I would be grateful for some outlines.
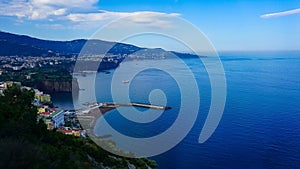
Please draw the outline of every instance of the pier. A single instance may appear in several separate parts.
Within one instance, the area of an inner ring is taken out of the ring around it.
[[[165,106],[155,105],[143,103],[137,103],[133,102],[127,103],[123,103],[107,102],[102,102],[98,103],[99,107],[113,107],[117,108],[115,107],[126,106],[130,106],[139,107],[148,108],[162,110],[167,110],[171,108],[167,106]]]
[[[90,107],[89,109],[102,108],[115,108],[123,106],[132,106],[137,107],[148,108],[160,110],[166,110],[171,109],[171,107],[158,105],[154,105],[145,103],[139,103],[135,102],[125,103],[109,102],[95,102],[91,103],[86,103],[83,105]],[[84,110],[87,111],[89,110]]]
[[[89,108],[85,109],[77,110],[78,113],[77,116],[80,121],[81,125],[87,130],[88,135],[93,136],[94,136],[93,129],[93,128],[95,125],[98,118],[107,112],[116,108],[123,106],[131,106],[138,107],[155,109],[160,110],[166,110],[171,109],[171,107],[165,106],[155,105],[143,103],[137,103],[133,102],[127,103],[105,102],[95,102],[91,103],[85,103],[84,105],[88,107]]]

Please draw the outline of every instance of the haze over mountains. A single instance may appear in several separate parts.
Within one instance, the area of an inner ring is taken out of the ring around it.
[[[108,53],[116,55],[132,54],[136,52],[147,57],[155,55],[158,56],[167,57],[175,54],[180,57],[197,57],[197,56],[190,54],[179,53],[166,51],[160,48],[153,49],[141,48],[133,45],[121,43],[111,42],[100,40],[93,40],[79,39],[68,41],[60,41],[44,40],[23,35],[19,35],[0,31],[0,56],[69,56],[78,55],[81,51],[85,45],[85,53],[94,54],[103,54]]]

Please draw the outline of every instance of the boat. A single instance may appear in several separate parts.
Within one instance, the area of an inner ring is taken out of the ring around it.
[[[129,83],[129,80],[122,80],[123,83]]]

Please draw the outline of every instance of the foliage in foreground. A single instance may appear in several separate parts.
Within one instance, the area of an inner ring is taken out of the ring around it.
[[[46,168],[52,169],[56,168],[60,169],[99,168],[103,168],[103,166],[107,166],[111,168],[119,168],[117,169],[128,168],[129,163],[134,165],[138,168],[148,168],[148,166],[156,169],[156,162],[146,159],[130,159],[122,157],[118,157],[102,149],[89,139],[87,138],[79,138],[52,131],[48,131],[45,124],[41,121],[37,122],[37,110],[31,103],[34,96],[34,91],[30,90],[22,90],[15,86],[4,92],[4,96],[0,96],[0,168],[13,168],[48,169]]]

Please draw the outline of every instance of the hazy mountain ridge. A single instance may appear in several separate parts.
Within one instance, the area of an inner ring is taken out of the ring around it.
[[[133,45],[128,44],[92,39],[94,40],[79,39],[68,41],[62,41],[44,40],[24,35],[19,35],[0,31],[0,56],[63,56],[67,56],[78,55],[84,47],[84,52],[91,54],[101,54],[110,53],[116,55],[122,55],[126,54],[128,55],[137,53],[141,54],[146,58],[157,56],[166,57],[170,57],[175,54],[180,57],[198,57],[195,55],[176,52],[170,52],[160,48],[151,49],[138,47]]]
[[[28,36],[22,35],[18,35],[0,31],[0,55],[5,56],[12,56],[16,55],[25,56],[55,56],[56,54],[63,55],[76,55],[80,53],[80,52],[86,43],[88,48],[93,47],[95,52],[98,54],[107,52],[113,54],[129,54],[136,51],[140,50],[141,48],[131,45],[119,43],[110,42],[99,40],[93,40],[79,39],[68,41],[60,41],[44,40],[35,38]],[[94,49],[97,47],[97,50]]]

